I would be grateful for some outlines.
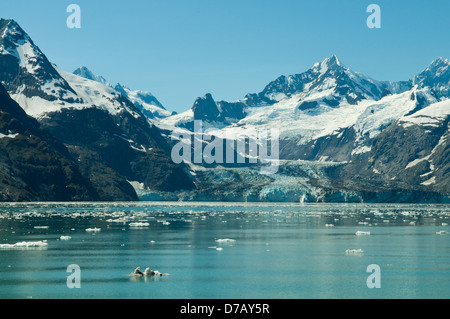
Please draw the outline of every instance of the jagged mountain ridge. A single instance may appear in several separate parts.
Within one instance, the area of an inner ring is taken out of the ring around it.
[[[316,64],[306,72],[289,76],[282,76],[267,85],[260,93],[247,95],[244,99],[229,103],[230,109],[222,107],[229,102],[220,101],[216,102],[210,94],[196,100],[191,110],[162,120],[157,124],[167,129],[177,127],[192,130],[192,121],[201,119],[209,130],[209,134],[223,138],[246,135],[249,130],[278,128],[280,132],[280,159],[290,163],[294,161],[307,161],[313,163],[335,163],[320,173],[321,179],[310,175],[309,182],[303,185],[303,190],[308,190],[304,195],[311,200],[339,200],[400,201],[441,200],[440,194],[450,194],[448,123],[450,106],[445,102],[450,98],[449,61],[442,58],[435,59],[426,69],[410,80],[397,82],[377,81],[344,67],[335,55]],[[297,194],[290,198],[279,196],[285,200],[301,200],[300,191],[292,192],[301,182],[292,180],[293,170],[287,175],[279,173],[291,182],[282,186],[284,190],[273,188],[279,194]],[[222,115],[237,107],[241,108],[235,118],[226,118]],[[205,191],[221,187],[205,177],[208,184]],[[275,180],[258,191],[260,200],[264,188],[268,189],[279,182]],[[255,194],[246,193],[253,199]],[[303,175],[308,176],[309,167]]]
[[[126,86],[119,83],[113,88],[117,91],[121,93],[135,105],[148,119],[153,120],[157,120],[168,117],[172,115],[176,114],[176,112],[171,112],[167,110],[155,96],[151,93],[147,91],[137,90],[132,90]]]
[[[86,79],[92,80],[100,83],[110,87],[124,96],[130,101],[150,120],[155,119],[159,119],[167,117],[177,113],[167,111],[158,99],[151,93],[147,91],[137,90],[132,90],[128,87],[119,83],[114,86],[109,83],[103,76],[95,74],[85,66],[81,66],[72,73]]]
[[[303,73],[286,76],[281,76],[267,85],[262,92],[255,94],[250,94],[245,97],[250,105],[273,104],[297,94],[304,93],[303,99],[307,102],[303,105],[298,105],[301,110],[313,107],[315,101],[319,102],[315,96],[319,92],[330,91],[327,95],[323,97],[321,101],[332,107],[338,106],[344,100],[350,104],[355,104],[364,99],[369,99],[378,100],[385,95],[393,93],[399,93],[411,87],[408,82],[398,82],[394,83],[386,81],[377,81],[360,73],[354,72],[343,65],[335,55],[334,55],[320,62],[315,63],[310,69]]]
[[[8,20],[0,19],[0,78],[7,91],[12,95],[20,94],[27,98],[37,97],[50,101],[54,101],[58,99],[65,102],[74,103],[79,103],[80,101],[69,85],[59,74],[39,48],[35,44],[25,31],[13,20]]]
[[[176,199],[265,200],[350,201],[414,201],[424,199],[439,202],[449,192],[448,109],[448,60],[440,58],[411,80],[398,82],[377,81],[347,68],[334,56],[317,63],[304,73],[280,77],[266,86],[259,94],[249,94],[238,102],[215,101],[210,94],[197,99],[191,109],[181,114],[157,116],[150,112],[146,114],[136,99],[152,104],[151,95],[139,94],[133,95],[122,86],[113,88],[100,77],[84,72],[82,77],[62,71],[49,62],[22,29],[13,20],[1,20],[0,65],[0,79],[14,99],[47,130],[63,143],[85,179],[89,180],[102,200],[137,200],[136,190],[131,187],[130,181],[138,182],[151,191],[169,193]],[[192,121],[203,120],[212,134],[220,137],[244,135],[247,129],[280,128],[280,158],[283,162],[278,173],[271,177],[259,175],[252,167],[219,167],[174,165],[170,158],[171,140],[167,134],[178,126],[192,131]]]
[[[343,190],[359,194],[365,190],[365,196],[374,200],[381,200],[387,196],[391,200],[414,200],[415,195],[436,199],[434,193],[449,193],[448,169],[435,168],[433,162],[439,163],[439,167],[448,165],[447,132],[446,128],[447,114],[443,106],[436,112],[426,112],[448,98],[448,60],[439,58],[432,62],[429,67],[411,80],[398,82],[378,81],[344,67],[335,55],[315,65],[306,72],[286,77],[282,76],[272,82],[259,94],[247,95],[244,99],[235,102],[215,101],[210,93],[197,99],[190,111],[160,120],[156,124],[167,129],[178,126],[193,131],[193,120],[202,120],[210,130],[210,134],[222,137],[244,134],[247,128],[278,127],[283,132],[280,147],[280,158],[286,160],[301,160],[325,162],[349,163],[345,165],[331,166],[320,180],[314,180],[314,185],[331,194]],[[420,145],[399,152],[399,145],[411,144],[413,140],[401,140],[408,135],[415,136],[414,142]],[[423,118],[429,119],[437,128],[431,129],[423,124]],[[242,194],[235,193],[231,195],[236,199],[243,199]],[[325,180],[328,172],[334,183]],[[205,184],[211,183],[211,178],[204,177]],[[433,152],[422,159],[420,157],[427,152]],[[388,151],[379,145],[389,145]],[[376,195],[377,189],[382,191],[383,195]],[[408,127],[398,123],[410,123]],[[334,198],[328,196],[311,198]],[[209,186],[218,189],[222,186]],[[360,194],[353,197],[361,199]],[[225,198],[217,194],[220,199]]]
[[[194,187],[193,181],[184,167],[173,163],[170,158],[170,147],[162,136],[160,130],[148,121],[136,105],[125,96],[110,86],[63,71],[51,63],[14,20],[2,20],[0,24],[1,28],[0,57],[0,81],[4,84],[12,98],[31,116],[39,120],[40,124],[67,147],[73,160],[77,162],[84,177],[90,181],[101,200],[138,200],[137,194],[129,182],[142,183],[146,188],[164,191],[175,191],[181,189],[189,189]],[[7,70],[18,70],[12,74]]]
[[[287,143],[294,143],[299,146],[306,145],[324,137],[338,135],[345,129],[354,129],[355,140],[349,154],[361,153],[369,149],[366,144],[370,144],[370,140],[384,128],[404,115],[410,115],[431,104],[449,97],[435,92],[437,88],[426,85],[424,72],[412,80],[395,82],[374,80],[364,75],[350,70],[341,63],[335,55],[319,63],[314,64],[308,71],[290,76],[282,76],[267,85],[263,91],[257,94],[249,94],[243,99],[235,102],[215,101],[210,94],[196,100],[191,110],[162,120],[160,125],[167,128],[180,127],[191,129],[193,120],[203,120],[218,128],[217,135],[239,130],[243,132],[247,128],[263,128],[275,127],[280,129],[281,137]],[[299,150],[285,150],[285,159],[294,159],[293,153],[299,154]],[[317,156],[300,157],[300,159],[319,160]],[[443,83],[437,82],[436,86],[441,87]]]
[[[215,122],[219,127],[221,123],[229,125],[236,124],[242,125],[255,118],[254,114],[260,113],[264,116],[268,111],[279,113],[278,103],[289,101],[293,106],[289,112],[291,117],[303,111],[308,112],[315,112],[325,108],[337,108],[343,105],[355,105],[362,100],[378,100],[387,95],[407,91],[413,85],[408,81],[397,82],[381,81],[376,81],[364,75],[352,71],[343,65],[335,55],[313,65],[307,72],[287,76],[281,76],[267,85],[260,93],[247,94],[245,98],[234,102],[219,101],[215,103],[210,94],[196,100],[191,110],[169,119],[161,121],[162,123],[174,126],[189,126],[189,122],[193,120],[206,120],[210,122]],[[268,106],[276,106],[259,112],[257,108],[265,107]],[[276,118],[278,114],[274,114],[270,117]],[[201,111],[196,111],[201,104]]]
[[[82,66],[75,70],[73,73],[74,74],[87,79],[99,82],[107,86],[111,86],[111,84],[102,76],[96,75],[86,67],[84,66]]]
[[[435,97],[440,100],[445,99],[450,97],[450,60],[439,57],[432,62],[429,66],[418,75],[414,76],[411,82],[421,88],[428,87],[432,90]]]

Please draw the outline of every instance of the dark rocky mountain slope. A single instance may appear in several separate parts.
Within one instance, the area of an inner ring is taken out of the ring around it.
[[[79,201],[98,200],[99,196],[88,179],[81,174],[80,169],[73,161],[67,148],[46,130],[42,129],[41,125],[34,119],[27,116],[17,103],[10,98],[4,87],[0,83],[0,201]]]

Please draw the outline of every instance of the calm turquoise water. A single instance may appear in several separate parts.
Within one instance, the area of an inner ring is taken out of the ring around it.
[[[450,235],[440,231],[450,232],[450,207],[445,205],[412,205],[262,204],[191,203],[142,203],[0,204],[0,298],[56,298],[211,299],[260,299],[340,298],[450,298]],[[78,264],[81,270],[81,288],[68,289],[67,284],[67,265]],[[379,264],[381,288],[368,289],[366,281],[369,275],[366,268],[372,264]],[[164,277],[136,278],[128,276],[138,265],[143,270],[148,267],[171,275]],[[19,247],[21,242],[44,242],[48,245],[41,247]],[[362,249],[362,254],[345,254],[347,249]],[[148,227],[131,227],[129,223],[149,223]],[[357,231],[370,232],[370,235],[356,236]],[[98,232],[87,232],[87,228],[99,228]],[[60,236],[70,236],[71,240],[62,240]],[[224,242],[218,239],[233,239]]]

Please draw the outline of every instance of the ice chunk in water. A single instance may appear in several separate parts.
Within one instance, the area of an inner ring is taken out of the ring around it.
[[[219,239],[215,240],[216,242],[221,243],[232,243],[236,241],[237,240],[226,238],[224,239]]]
[[[348,249],[344,252],[348,255],[360,255],[364,253],[365,252],[361,249]]]
[[[36,248],[44,248],[48,246],[47,240],[42,240],[44,241],[37,241],[33,242],[29,241],[30,242],[23,241],[25,242],[20,242],[13,244],[0,244],[0,248],[5,249],[9,249]]]
[[[132,227],[147,227],[151,225],[147,222],[132,222],[134,223],[130,223],[129,226]]]

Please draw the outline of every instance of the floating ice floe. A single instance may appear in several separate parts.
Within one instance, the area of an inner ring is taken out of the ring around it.
[[[222,251],[224,249],[221,247],[213,246],[209,246],[211,247],[208,247],[208,249],[214,249],[218,251]]]
[[[73,238],[70,236],[60,236],[60,240],[67,240],[65,241],[70,240]]]
[[[348,255],[360,255],[364,253],[365,252],[361,249],[348,249],[344,252]]]
[[[226,238],[224,239],[219,239],[215,240],[216,242],[221,243],[232,243],[236,241],[237,240]]]
[[[86,232],[100,232],[101,230],[101,228],[88,228],[87,227]]]
[[[439,235],[443,235],[447,234],[447,231],[441,230],[442,231],[437,231],[436,234]]]
[[[34,229],[49,229],[49,226],[34,226]]]
[[[146,222],[132,222],[134,223],[130,223],[129,226],[132,227],[146,227],[150,226],[150,223]]]
[[[162,273],[157,270],[154,271],[147,267],[144,272],[142,272],[140,271],[140,267],[138,267],[133,271],[135,272],[130,273],[129,276],[141,277],[144,276],[169,276],[169,274],[167,273]]]
[[[334,227],[334,224],[325,224],[325,227]]]
[[[355,234],[358,236],[365,236],[370,235],[370,232],[368,231],[357,231]]]
[[[144,275],[147,276],[169,276],[169,274],[167,273],[162,273],[157,270],[152,270],[148,267],[147,267],[144,272]]]
[[[107,219],[106,222],[115,223],[126,223],[127,221],[127,219],[125,218],[117,218],[113,219]]]
[[[15,249],[40,248],[44,248],[48,246],[47,240],[43,240],[43,241],[28,242],[24,241],[25,242],[20,242],[13,244],[0,244],[0,248],[3,249]]]

